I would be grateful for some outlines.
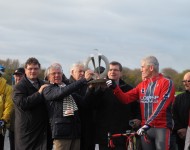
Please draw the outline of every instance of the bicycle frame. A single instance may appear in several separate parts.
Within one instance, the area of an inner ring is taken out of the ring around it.
[[[112,148],[111,149],[115,148],[115,146],[113,140],[115,138],[121,137],[125,137],[126,141],[126,150],[135,150],[135,145],[134,140],[136,133],[136,132],[129,130],[128,129],[125,133],[121,133],[115,134],[108,133],[108,147]]]

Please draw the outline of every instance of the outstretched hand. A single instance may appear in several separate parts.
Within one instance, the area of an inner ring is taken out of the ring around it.
[[[117,86],[114,80],[110,80],[106,81],[107,88],[108,87],[112,89],[115,89]]]

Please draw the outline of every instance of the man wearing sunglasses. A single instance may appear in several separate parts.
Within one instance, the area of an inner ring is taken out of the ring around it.
[[[175,124],[174,127],[174,131],[176,132],[177,140],[176,138],[178,149],[179,150],[184,150],[185,140],[187,130],[189,114],[190,102],[190,72],[187,72],[184,76],[182,83],[184,84],[185,92],[181,93],[182,94],[177,95],[173,106],[173,115]]]

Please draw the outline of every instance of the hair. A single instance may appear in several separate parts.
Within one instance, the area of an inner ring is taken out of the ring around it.
[[[47,76],[48,77],[49,76],[51,68],[52,69],[59,69],[63,74],[62,66],[58,63],[54,63],[52,64],[45,70],[44,75],[44,80],[48,80]]]
[[[25,68],[27,68],[27,65],[32,65],[30,64],[38,65],[40,69],[41,65],[37,59],[33,57],[30,58],[29,57],[25,64]]]
[[[73,64],[72,65],[70,68],[70,74],[72,74],[72,71],[78,67],[84,67],[84,63],[83,63],[80,61],[77,62]]]
[[[119,66],[119,70],[122,71],[123,69],[122,65],[118,62],[117,61],[113,61],[108,64],[113,65],[118,65]]]
[[[154,56],[149,56],[144,58],[140,61],[143,62],[147,65],[153,65],[155,70],[158,72],[159,72],[159,63],[156,57]]]
[[[188,73],[185,73],[184,77],[187,76],[189,77],[190,76],[190,72],[186,72]]]

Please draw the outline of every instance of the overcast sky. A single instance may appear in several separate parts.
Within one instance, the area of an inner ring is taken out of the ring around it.
[[[89,54],[96,53],[95,49],[98,49],[100,53],[106,56],[109,61],[117,60],[124,66],[132,69],[136,68],[140,68],[140,60],[146,56],[153,55],[157,57],[160,63],[160,69],[170,67],[180,72],[186,69],[190,69],[190,64],[189,60],[190,54],[190,0],[29,0],[0,0],[0,59],[19,59],[22,64],[30,57],[36,57],[40,62],[42,66],[46,68],[53,62],[58,62],[62,64],[65,74],[68,75],[70,66],[77,61],[85,61]]]

